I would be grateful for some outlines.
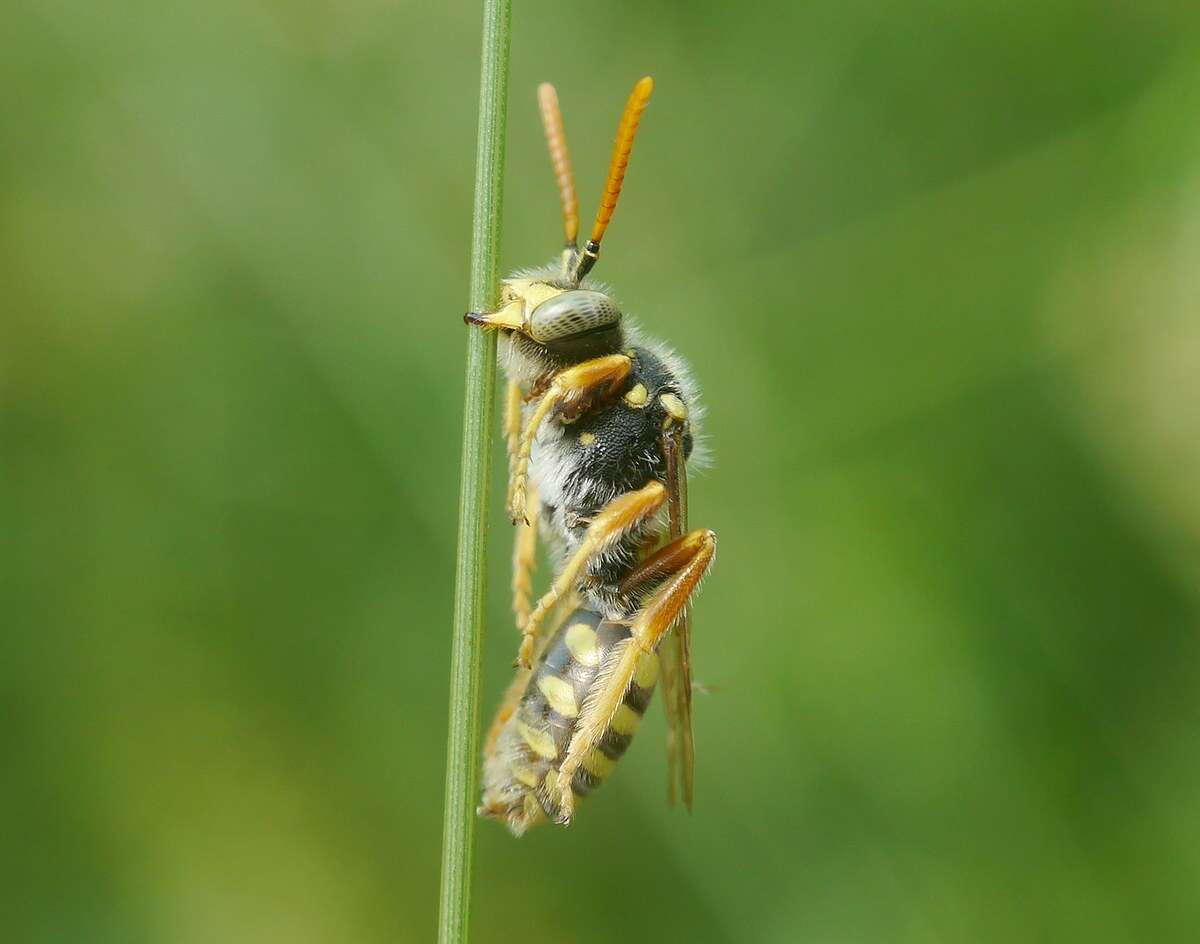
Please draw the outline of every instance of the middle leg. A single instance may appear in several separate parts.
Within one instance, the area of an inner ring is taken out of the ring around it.
[[[627,532],[651,518],[667,500],[666,488],[655,479],[640,489],[621,495],[614,499],[592,519],[578,548],[564,566],[547,593],[540,598],[522,629],[523,636],[516,664],[523,667],[529,667],[540,626],[546,615],[560,598],[573,590],[591,559],[608,549]]]
[[[536,491],[531,488],[527,490],[527,501],[531,520],[518,522],[515,528],[513,552],[512,603],[516,627],[522,631],[527,624],[532,608],[532,580],[536,565],[537,533],[540,510],[540,504]]]

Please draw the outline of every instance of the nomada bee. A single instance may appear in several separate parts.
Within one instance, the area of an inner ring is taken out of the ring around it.
[[[553,264],[516,273],[503,282],[499,310],[466,314],[467,323],[500,333],[500,352],[508,381],[505,421],[509,459],[508,511],[516,527],[512,604],[521,636],[516,672],[485,741],[481,815],[504,821],[516,836],[546,818],[569,824],[578,803],[607,777],[628,746],[661,677],[668,719],[668,796],[693,804],[693,758],[689,601],[715,555],[715,533],[687,528],[687,464],[697,458],[699,407],[696,387],[682,359],[628,324],[612,295],[588,279],[617,203],[637,129],[654,87],[648,76],[635,85],[621,117],[603,194],[590,238],[578,249],[578,205],[557,95],[549,83],[538,87],[540,109],[562,207],[566,248]],[[530,595],[538,532],[548,545],[556,573],[550,589],[534,603]]]

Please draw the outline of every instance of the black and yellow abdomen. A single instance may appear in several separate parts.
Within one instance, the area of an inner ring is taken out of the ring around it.
[[[593,610],[581,609],[572,613],[562,624],[531,671],[522,696],[485,756],[482,815],[505,820],[516,835],[546,817],[557,820],[561,806],[557,785],[560,768],[592,692],[631,643],[630,627],[606,620]],[[570,788],[576,799],[583,798],[603,782],[628,747],[653,694],[658,674],[658,656],[644,652],[639,658],[633,681],[595,746],[584,758],[572,777]]]

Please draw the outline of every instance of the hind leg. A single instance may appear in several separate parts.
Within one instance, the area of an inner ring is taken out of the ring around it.
[[[573,812],[570,785],[577,769],[596,747],[610,726],[621,723],[619,709],[640,664],[655,651],[665,635],[685,611],[691,597],[715,555],[716,537],[713,531],[698,530],[669,544],[633,573],[641,572],[642,583],[658,578],[658,588],[648,595],[633,619],[630,639],[616,655],[611,667],[602,666],[596,689],[588,696],[559,769],[557,788],[561,801],[560,822],[569,822]]]

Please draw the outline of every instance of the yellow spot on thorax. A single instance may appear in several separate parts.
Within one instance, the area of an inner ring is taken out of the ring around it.
[[[610,726],[616,733],[624,735],[633,735],[641,721],[641,716],[626,704],[622,703],[614,715]]]
[[[670,393],[660,395],[659,401],[670,417],[677,421],[682,422],[688,418],[688,411],[684,403],[676,396]]]
[[[554,710],[565,717],[572,718],[578,716],[578,708],[573,687],[570,683],[559,677],[552,675],[543,675],[538,679],[537,686],[546,698]]]
[[[592,432],[582,432],[578,438],[578,442],[582,445],[587,446],[593,444],[597,438]]]
[[[565,642],[574,659],[583,665],[591,667],[598,665],[600,657],[597,642],[597,634],[591,626],[585,623],[577,623],[570,626],[566,631]]]
[[[638,383],[627,392],[624,396],[625,403],[634,408],[641,408],[646,404],[648,397],[648,393],[646,388],[643,384]]]
[[[554,759],[557,755],[557,750],[552,735],[547,731],[535,728],[523,721],[518,719],[515,723],[518,734],[534,753],[546,759]]]

